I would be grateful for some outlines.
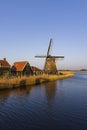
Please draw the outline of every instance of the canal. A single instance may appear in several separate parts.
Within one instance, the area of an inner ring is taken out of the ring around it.
[[[79,73],[79,72],[74,75],[74,77],[62,80],[46,83],[40,85],[34,86],[29,86],[21,88],[15,89],[10,90],[0,91],[0,130],[87,130],[87,73]]]

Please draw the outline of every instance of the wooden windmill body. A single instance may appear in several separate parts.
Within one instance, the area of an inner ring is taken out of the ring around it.
[[[45,58],[44,72],[50,74],[57,74],[58,72],[56,65],[56,59],[64,58],[64,56],[52,56],[51,57],[50,52],[52,45],[52,39],[50,39],[49,47],[48,48],[47,55],[45,56],[34,56],[37,58]]]

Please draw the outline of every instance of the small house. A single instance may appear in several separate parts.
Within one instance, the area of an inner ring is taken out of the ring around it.
[[[29,75],[33,74],[33,72],[29,63],[30,62],[25,61],[21,61],[19,62],[15,62],[11,69],[11,73],[14,75],[21,75],[19,76],[24,75]]]
[[[0,60],[0,75],[2,75],[6,73],[9,73],[11,66],[6,59],[5,57],[3,60]]]

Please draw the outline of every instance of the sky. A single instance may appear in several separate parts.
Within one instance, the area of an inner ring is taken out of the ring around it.
[[[53,39],[53,43],[52,48],[51,55],[58,55],[58,56],[62,55],[66,57],[62,60],[57,60],[57,65],[58,69],[87,69],[87,62],[86,58],[87,54],[87,0],[0,0],[0,59],[6,58],[11,65],[15,62],[17,61],[21,61],[25,60],[29,62],[31,66],[36,66],[42,69],[44,65],[44,60],[42,57],[41,59],[35,58],[35,55],[46,55],[50,39],[51,38]]]

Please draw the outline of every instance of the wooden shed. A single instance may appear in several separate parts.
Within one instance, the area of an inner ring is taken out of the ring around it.
[[[42,70],[34,66],[31,66],[31,68],[33,72],[33,74],[38,75],[38,74],[42,74],[44,72]]]

